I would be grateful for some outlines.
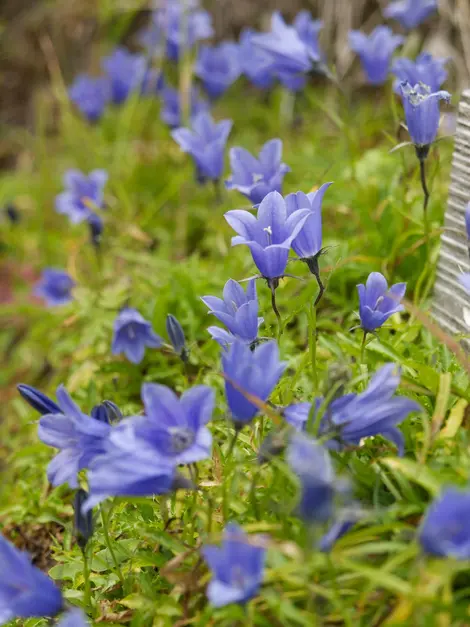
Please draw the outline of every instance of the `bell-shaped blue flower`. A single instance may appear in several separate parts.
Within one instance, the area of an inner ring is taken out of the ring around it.
[[[257,34],[253,29],[246,28],[241,31],[239,42],[239,60],[242,73],[246,76],[251,83],[260,89],[268,89],[272,87],[275,80],[275,74],[269,54],[264,51],[253,43],[253,37]]]
[[[61,413],[60,407],[51,399],[34,387],[24,384],[19,384],[17,388],[20,394],[27,403],[42,415],[53,413]]]
[[[373,85],[381,85],[386,82],[393,53],[404,41],[403,37],[399,35],[395,35],[389,27],[383,26],[377,26],[372,33],[368,36],[359,31],[351,31],[349,34],[349,43],[352,50],[357,53],[360,58],[364,72],[369,83]]]
[[[132,91],[141,85],[145,75],[146,69],[146,61],[143,56],[130,53],[126,48],[119,46],[114,50],[112,54],[102,59],[102,67],[110,81],[112,101],[116,104],[120,104],[124,102]]]
[[[279,360],[279,350],[276,341],[270,341],[259,345],[252,351],[246,343],[235,340],[228,349],[222,351],[222,363],[225,380],[225,390],[227,402],[233,421],[240,427],[252,420],[259,411],[258,407],[246,396],[253,396],[263,402],[267,400],[278,382],[286,367],[286,363]]]
[[[292,243],[292,248],[299,258],[306,260],[315,257],[321,252],[322,246],[322,206],[323,198],[325,193],[332,183],[324,183],[317,191],[306,194],[302,192],[293,193],[288,195],[285,199],[288,217],[301,209],[308,209],[309,213],[308,217],[299,233]]]
[[[162,345],[163,341],[153,330],[150,322],[144,319],[142,315],[135,309],[127,307],[121,310],[114,323],[114,331],[112,343],[112,353],[116,355],[124,353],[131,362],[136,364],[141,362],[144,356],[146,347],[153,348],[158,348]]]
[[[223,295],[223,299],[211,296],[202,297],[201,299],[213,315],[225,325],[232,336],[246,343],[251,344],[257,339],[259,326],[265,320],[261,317],[258,317],[258,303],[255,279],[248,282],[246,293],[240,284],[231,279],[224,285]],[[233,343],[233,339],[229,342]],[[227,344],[224,340],[223,344]]]
[[[406,82],[400,84],[403,104],[409,134],[413,143],[417,149],[417,153],[420,159],[424,159],[427,155],[430,145],[435,141],[439,127],[440,113],[439,100],[450,101],[450,94],[446,91],[431,92],[430,88],[423,84],[418,84],[413,86]]]
[[[0,624],[4,624],[17,618],[25,619],[31,617],[52,617],[58,614],[63,608],[63,599],[59,589],[48,576],[32,564],[27,554],[19,550],[0,534]]]
[[[213,100],[219,97],[237,80],[241,73],[239,49],[238,44],[231,42],[223,42],[215,46],[201,46],[194,70],[196,76],[200,78],[207,94]]]
[[[56,306],[65,304],[71,301],[73,297],[71,293],[76,284],[74,280],[65,271],[54,268],[44,268],[40,281],[35,285],[34,294],[39,297],[43,298],[48,306]]]
[[[57,624],[57,627],[90,627],[90,624],[85,614],[81,608],[75,607],[74,608],[68,609],[62,616]]]
[[[77,475],[80,470],[87,468],[93,459],[104,452],[111,428],[109,424],[96,420],[82,413],[63,386],[60,386],[57,391],[57,398],[61,413],[53,413],[45,415],[39,420],[38,433],[39,438],[43,443],[61,450],[49,464],[47,474],[50,482],[55,486],[67,483],[73,488],[78,488],[78,482]]]
[[[290,171],[289,166],[282,162],[282,141],[278,139],[272,139],[264,144],[257,158],[242,147],[232,147],[229,153],[231,168],[231,176],[226,182],[227,189],[236,189],[244,195],[255,205],[260,203],[269,192],[274,191],[281,192],[283,179],[286,173]]]
[[[89,219],[93,212],[104,207],[104,189],[108,179],[108,175],[106,171],[101,169],[93,170],[87,175],[76,169],[70,169],[65,174],[63,180],[65,191],[56,196],[55,203],[55,208],[57,212],[68,216],[72,224],[77,224]]]
[[[171,128],[176,128],[180,127],[182,123],[181,108],[181,97],[179,91],[172,87],[168,86],[164,86],[161,92],[162,102],[162,106],[160,116],[163,122]],[[190,94],[190,115],[191,121],[200,114],[209,110],[209,105],[207,101],[202,99],[197,89],[192,88]]]
[[[423,550],[428,554],[440,557],[449,557],[460,560],[470,560],[470,530],[468,524],[470,513],[470,491],[458,489],[454,487],[448,487],[443,492],[429,507],[419,530],[418,537]]]
[[[109,80],[104,77],[92,77],[85,74],[80,74],[68,90],[69,98],[88,121],[93,123],[98,121],[102,116],[107,105],[111,100],[111,89]]]
[[[123,450],[136,451],[151,448],[156,456],[171,465],[195,463],[210,456],[212,441],[212,437],[207,425],[212,416],[214,408],[214,393],[212,389],[203,385],[196,386],[184,392],[180,398],[168,387],[156,384],[147,383],[142,386],[142,396],[145,408],[145,416],[137,416],[125,420],[113,429],[111,436],[111,442]]]
[[[307,48],[311,60],[318,63],[323,62],[323,54],[320,49],[318,38],[320,32],[323,27],[323,20],[314,20],[310,12],[305,10],[298,12],[295,18],[292,25],[297,32],[300,38]]]
[[[263,580],[266,549],[263,545],[262,538],[254,536],[248,536],[238,525],[230,523],[225,528],[221,547],[210,545],[203,546],[202,553],[214,576],[207,587],[207,595],[211,604],[216,607],[221,607],[233,603],[245,603],[256,595]]]
[[[406,292],[406,283],[397,283],[389,288],[385,277],[380,273],[376,272],[372,272],[369,276],[365,285],[361,284],[357,286],[359,297],[359,312],[361,323],[361,327],[368,332],[372,332],[383,325],[392,315],[398,312],[403,311],[404,307],[400,303]]]
[[[222,176],[224,164],[224,153],[227,140],[233,124],[231,120],[222,120],[216,124],[209,113],[201,113],[192,120],[192,129],[184,128],[179,128],[171,132],[172,136],[179,145],[182,151],[190,154],[194,159],[198,173],[198,177],[203,180],[206,179],[219,180]]]
[[[395,59],[391,68],[391,73],[395,75],[397,79],[394,84],[394,91],[401,95],[400,82],[407,82],[411,85],[422,84],[429,86],[431,92],[435,92],[439,90],[447,78],[448,73],[445,67],[449,60],[448,58],[434,58],[430,53],[423,52],[417,57],[415,61],[402,57]]]
[[[288,215],[286,203],[281,195],[277,192],[269,192],[258,207],[257,217],[247,211],[241,210],[234,210],[226,212],[225,217],[229,225],[239,234],[232,238],[232,246],[243,244],[249,247],[256,265],[262,276],[267,279],[277,279],[284,275],[291,245],[300,232],[310,214],[309,209],[301,209]]]
[[[406,29],[411,30],[420,25],[429,15],[438,10],[438,0],[395,0],[384,9],[383,13],[386,18],[395,19]]]

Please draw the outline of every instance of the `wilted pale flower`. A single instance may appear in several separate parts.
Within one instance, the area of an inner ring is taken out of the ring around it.
[[[171,128],[176,128],[180,127],[182,123],[181,106],[181,96],[178,90],[168,86],[164,86],[161,91],[162,105],[160,116],[162,120]],[[202,99],[197,89],[192,88],[190,92],[190,118],[193,119],[202,113],[209,110],[209,105],[207,101]]]
[[[212,572],[213,577],[207,589],[207,596],[213,606],[220,607],[233,603],[245,603],[250,599],[255,596],[263,580],[265,557],[266,549],[262,546],[256,546],[256,542],[261,543],[261,538],[257,536],[252,536],[254,543],[250,544],[250,538],[238,525],[231,523],[226,526],[221,547],[210,545],[203,546],[202,553]]]
[[[196,76],[200,78],[206,92],[211,99],[215,99],[219,97],[237,80],[241,73],[240,57],[238,44],[231,42],[223,42],[215,46],[201,46],[194,70]]]
[[[420,160],[424,160],[428,154],[430,145],[435,141],[438,131],[440,115],[439,101],[443,100],[449,103],[451,95],[446,91],[439,91],[432,93],[429,87],[423,84],[418,84],[413,86],[404,81],[400,86],[408,131],[412,141],[416,148],[417,154]]]
[[[231,176],[226,182],[227,189],[236,189],[244,195],[254,204],[259,204],[268,193],[272,191],[281,192],[283,179],[286,173],[290,171],[289,166],[282,162],[282,141],[278,139],[272,139],[263,145],[257,158],[242,147],[232,147],[229,153],[231,168]]]
[[[290,248],[293,241],[300,232],[310,213],[309,209],[302,209],[294,212],[288,217],[286,203],[281,195],[277,192],[269,192],[258,207],[256,218],[252,213],[242,210],[233,210],[226,213],[225,218],[238,235],[232,238],[232,246],[243,244],[249,247],[256,265],[262,276],[269,280],[281,278],[285,272]]]
[[[116,104],[120,104],[124,102],[133,90],[141,86],[146,70],[146,61],[143,56],[130,53],[126,48],[119,46],[108,56],[102,59],[102,66],[110,82],[112,101]]]
[[[97,122],[102,116],[106,106],[111,101],[111,89],[109,79],[102,77],[91,77],[85,74],[81,74],[75,80],[68,91],[70,99],[79,110],[87,119],[90,122]]]
[[[45,299],[47,306],[56,306],[68,303],[72,300],[71,290],[75,287],[76,283],[65,271],[54,268],[45,268],[42,273],[41,279],[36,285],[34,292],[35,295]]]
[[[430,88],[431,92],[435,92],[439,90],[447,78],[448,73],[444,66],[449,62],[449,58],[434,58],[430,53],[423,52],[414,61],[410,59],[401,57],[396,59],[392,64],[391,71],[397,78],[394,84],[394,91],[401,95],[400,82],[408,82],[411,86],[422,83]]]
[[[428,554],[440,557],[449,557],[460,560],[470,560],[470,531],[468,523],[470,515],[470,491],[458,489],[454,487],[448,487],[443,492],[429,507],[418,533],[418,537],[423,550]]]
[[[361,284],[357,286],[359,297],[359,313],[361,321],[361,326],[366,332],[371,332],[380,327],[394,314],[405,309],[400,303],[404,296],[406,291],[406,283],[397,283],[389,288],[385,277],[380,273],[376,272],[372,272],[369,276],[365,285]]]
[[[67,483],[73,488],[78,488],[77,474],[81,470],[88,467],[93,458],[104,452],[111,427],[106,423],[96,420],[82,413],[63,386],[60,386],[57,391],[57,396],[60,412],[47,414],[40,419],[38,429],[39,439],[46,444],[61,450],[48,465],[47,474],[50,482],[55,486]]]
[[[31,617],[52,617],[58,614],[63,608],[63,599],[60,591],[49,577],[31,563],[29,556],[12,545],[4,536],[0,535],[0,621],[2,625],[17,618],[25,619]]]
[[[101,169],[93,170],[87,175],[76,169],[70,169],[64,175],[63,180],[65,191],[57,195],[55,201],[55,208],[57,212],[68,216],[73,225],[90,219],[95,210],[104,208],[104,188],[108,179],[108,175],[106,171]]]
[[[406,29],[411,30],[419,25],[432,13],[438,9],[438,0],[397,0],[390,3],[383,12],[384,16],[388,18],[395,19]]]
[[[250,280],[247,287],[246,294],[240,284],[230,278],[229,281],[225,284],[223,292],[223,300],[219,298],[211,296],[202,297],[201,299],[215,317],[227,326],[228,330],[233,337],[229,343],[233,343],[233,338],[236,338],[251,345],[257,338],[259,325],[263,322],[263,318],[258,316],[258,303],[255,280]],[[224,340],[223,345],[227,344]]]
[[[230,120],[222,120],[216,124],[209,113],[202,113],[192,119],[192,129],[184,128],[179,128],[171,132],[172,136],[179,145],[182,151],[190,154],[193,158],[195,162],[198,174],[198,178],[202,180],[208,179],[219,180],[222,176],[224,164],[224,154],[226,143],[232,127],[233,122]]]
[[[390,28],[385,26],[377,26],[372,33],[368,36],[359,31],[350,31],[349,36],[349,43],[352,50],[357,53],[360,58],[364,72],[369,82],[374,85],[380,85],[386,82],[391,62],[392,56],[396,48],[402,44],[404,40],[402,36],[394,34]]]
[[[225,377],[225,389],[227,402],[232,418],[236,425],[241,427],[251,421],[259,411],[258,407],[247,398],[246,394],[255,397],[263,402],[267,400],[280,378],[286,367],[286,363],[280,361],[278,346],[274,339],[258,346],[252,351],[246,343],[235,340],[228,349],[222,351],[222,364]]]
[[[246,28],[241,31],[239,42],[239,59],[242,72],[252,84],[261,89],[268,89],[272,87],[275,79],[275,74],[270,55],[257,46],[253,42],[253,37],[257,34],[254,30]]]
[[[123,352],[131,362],[136,364],[141,362],[144,356],[146,347],[154,348],[158,348],[162,345],[163,341],[153,330],[150,322],[144,319],[142,315],[135,309],[127,307],[121,310],[114,323],[114,331],[112,343],[112,352],[115,356]]]
[[[19,384],[17,388],[20,394],[27,403],[42,415],[53,413],[61,413],[60,407],[51,399],[34,387],[24,384]]]

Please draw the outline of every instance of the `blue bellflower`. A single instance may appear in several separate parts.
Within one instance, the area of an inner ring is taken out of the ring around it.
[[[443,492],[429,507],[418,533],[420,543],[426,553],[440,557],[450,557],[460,560],[470,560],[470,530],[468,524],[470,513],[470,490],[465,491],[452,487],[448,487]]]
[[[232,42],[223,42],[215,46],[201,46],[194,70],[195,75],[201,79],[204,88],[209,97],[213,100],[218,98],[237,80],[241,73],[241,68],[239,54],[239,48],[237,44]]]
[[[123,103],[134,89],[141,86],[146,70],[146,61],[143,56],[130,53],[126,48],[119,46],[110,55],[102,59],[102,67],[110,82],[112,100],[115,104],[119,104]]]
[[[450,102],[450,94],[446,91],[431,92],[430,88],[423,84],[418,84],[413,86],[406,82],[402,82],[400,87],[408,131],[412,141],[416,148],[417,154],[420,160],[424,160],[428,154],[430,145],[435,141],[439,127],[440,115],[440,111],[439,104],[440,100]]]
[[[116,355],[124,353],[129,361],[135,364],[140,363],[144,357],[146,347],[153,348],[158,348],[162,346],[163,341],[153,330],[150,322],[144,319],[142,315],[135,309],[127,307],[121,310],[114,323],[114,330],[112,344],[112,353]]]
[[[333,522],[327,531],[320,539],[318,547],[321,552],[329,552],[337,541],[347,533],[357,522],[356,518],[351,519],[343,518],[334,522]]]
[[[230,278],[224,286],[223,295],[223,299],[211,296],[202,297],[201,299],[215,317],[226,326],[229,332],[230,344],[237,338],[243,342],[251,344],[256,341],[258,334],[258,329],[264,320],[262,317],[258,317],[258,311],[259,307],[256,290],[256,281],[251,279],[248,283],[246,293],[240,284]],[[224,338],[222,345],[227,345],[226,338],[222,335]]]
[[[19,550],[0,534],[0,624],[4,624],[16,618],[42,617],[46,616],[51,617],[59,613],[63,607],[63,599],[60,591],[49,577],[32,564],[27,554]]]
[[[397,283],[389,288],[385,277],[380,273],[376,272],[372,272],[369,276],[365,285],[361,284],[357,286],[359,297],[359,313],[361,322],[361,326],[364,331],[372,332],[383,325],[393,314],[404,310],[404,307],[400,303],[406,292],[406,283]]]
[[[320,32],[323,27],[323,20],[314,20],[309,11],[303,10],[297,14],[293,22],[293,26],[300,38],[307,48],[311,61],[319,63],[323,61],[323,55],[320,49],[318,38]]]
[[[266,549],[262,545],[261,537],[253,536],[252,545],[250,539],[238,525],[231,523],[226,526],[221,547],[210,545],[203,546],[202,553],[212,572],[213,577],[207,589],[207,595],[211,604],[216,607],[221,607],[233,603],[245,603],[256,595],[263,580]]]
[[[104,188],[108,179],[108,175],[106,171],[101,169],[93,170],[87,175],[76,169],[70,169],[64,175],[63,180],[65,191],[56,196],[55,203],[55,208],[58,213],[68,216],[72,224],[77,224],[84,221],[89,220],[95,211],[104,207]]]
[[[61,413],[60,407],[51,399],[44,394],[39,390],[31,386],[24,384],[19,384],[17,388],[20,394],[27,403],[42,415],[53,413]]]
[[[333,513],[335,492],[335,477],[330,457],[327,451],[316,440],[296,431],[292,436],[287,451],[287,460],[294,473],[298,476],[301,486],[301,497],[297,508],[300,517],[308,522],[324,522],[331,518]]]
[[[263,402],[267,400],[285,370],[286,363],[279,360],[279,350],[276,341],[270,341],[258,346],[252,352],[246,343],[235,340],[228,349],[222,351],[222,364],[225,377],[225,391],[228,405],[232,418],[236,425],[241,427],[251,421],[259,411],[258,407],[247,398],[246,394],[253,396]]]
[[[417,57],[415,61],[407,58],[396,58],[392,65],[391,71],[397,78],[394,84],[394,90],[397,94],[401,95],[400,82],[407,82],[411,85],[422,84],[429,86],[432,93],[437,92],[448,77],[448,73],[445,67],[449,60],[448,58],[434,58],[430,53],[423,52]]]
[[[190,154],[193,158],[195,162],[198,175],[198,179],[203,180],[207,179],[218,180],[222,177],[224,162],[224,154],[226,143],[232,127],[233,122],[230,120],[222,120],[216,124],[209,113],[201,113],[192,120],[192,129],[184,128],[179,128],[171,132],[172,136],[179,145],[182,151]]]
[[[111,90],[109,80],[104,77],[91,77],[85,74],[81,74],[76,78],[74,82],[68,90],[69,98],[77,108],[88,121],[93,123],[98,121],[102,116],[107,105],[111,99]]]
[[[142,396],[145,408],[145,416],[136,416],[124,421],[114,428],[111,437],[111,442],[123,450],[136,451],[146,448],[151,448],[156,456],[171,465],[195,463],[210,456],[212,441],[212,436],[206,425],[211,418],[214,407],[214,393],[212,389],[203,385],[196,386],[184,392],[180,398],[168,387],[156,384],[147,383],[142,386]]]
[[[162,102],[162,106],[160,116],[163,122],[171,128],[176,128],[180,127],[182,123],[181,106],[181,97],[179,91],[174,88],[168,86],[164,86],[161,92]],[[200,95],[197,89],[192,89],[190,93],[190,116],[191,120],[200,114],[209,110],[209,105]]]
[[[395,35],[389,27],[383,26],[377,26],[372,33],[368,36],[359,31],[351,31],[349,34],[349,43],[352,50],[357,53],[360,58],[364,72],[369,83],[373,85],[381,85],[386,82],[393,53],[404,41],[403,37],[399,35]]]
[[[90,624],[83,610],[77,607],[75,607],[66,611],[61,618],[57,624],[57,627],[90,627]]]
[[[383,11],[384,17],[397,20],[405,29],[412,30],[421,24],[427,17],[438,9],[438,0],[397,0],[390,3]]]
[[[286,203],[281,195],[277,192],[269,192],[258,207],[257,217],[244,210],[231,210],[224,215],[229,225],[239,234],[232,238],[232,246],[243,244],[249,246],[255,264],[263,277],[269,280],[276,280],[284,275],[291,245],[300,232],[310,214],[309,209],[301,209],[288,215]]]
[[[42,273],[41,279],[36,285],[33,293],[37,296],[43,298],[48,306],[57,306],[65,304],[71,301],[73,297],[71,293],[76,284],[74,280],[65,271],[54,268],[45,268]]]
[[[109,424],[96,420],[82,413],[63,386],[60,386],[57,391],[57,399],[61,412],[44,415],[39,421],[38,432],[39,439],[44,443],[55,448],[60,451],[49,464],[47,471],[48,478],[52,485],[57,486],[67,483],[73,488],[78,488],[77,474],[81,470],[88,467],[93,458],[104,452],[111,428]]]
[[[229,154],[232,173],[226,184],[227,189],[236,189],[249,199],[255,205],[259,204],[270,191],[282,192],[282,184],[285,174],[290,171],[289,166],[282,162],[282,141],[278,139],[272,139],[263,145],[257,158],[242,147],[232,147]]]
[[[257,35],[254,30],[246,28],[241,31],[239,42],[239,61],[242,72],[254,86],[260,89],[270,89],[273,85],[275,78],[275,74],[272,68],[272,63],[269,55],[253,43],[253,37]]]

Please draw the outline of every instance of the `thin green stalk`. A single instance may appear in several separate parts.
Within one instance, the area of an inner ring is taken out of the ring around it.
[[[366,343],[367,331],[364,330],[363,335],[362,343],[361,344],[360,363],[360,365],[364,365],[365,363],[365,353]]]
[[[335,602],[344,622],[345,627],[353,627],[353,623],[350,614],[346,610],[342,602],[340,592],[338,587],[337,578],[337,572],[330,554],[329,551],[326,555],[328,569],[331,579],[332,590]]]
[[[224,520],[228,522],[229,514],[229,490],[232,486],[233,478],[231,475],[233,467],[232,463],[235,446],[238,439],[239,429],[235,427],[235,432],[233,437],[226,457],[225,456],[224,465],[226,472],[224,476],[223,493],[223,510]]]
[[[427,185],[426,177],[425,162],[424,158],[419,158],[420,170],[420,178],[424,196],[423,205],[423,214],[424,228],[426,244],[426,257],[429,261],[429,252],[430,246],[429,235],[430,231],[429,224],[428,207],[429,203],[430,195]]]
[[[317,394],[318,388],[318,383],[317,362],[316,358],[317,348],[317,317],[315,304],[311,303],[309,315],[309,349],[312,372],[313,390],[314,396],[318,395]]]
[[[114,566],[117,575],[123,588],[125,581],[121,570],[118,562],[116,556],[109,534],[108,527],[109,519],[109,515],[112,510],[108,513],[108,517],[105,513],[104,508],[101,504],[100,508],[105,544],[111,556]]]
[[[84,590],[84,605],[93,616],[93,607],[91,599],[90,571],[90,566],[88,561],[87,548],[86,546],[82,548],[83,566]]]

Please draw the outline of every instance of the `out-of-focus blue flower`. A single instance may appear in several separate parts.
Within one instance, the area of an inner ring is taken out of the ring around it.
[[[179,145],[182,151],[190,154],[194,159],[198,173],[198,177],[202,180],[208,179],[217,180],[221,178],[223,171],[225,146],[233,124],[232,120],[222,120],[216,124],[209,113],[201,113],[196,117],[192,119],[192,129],[184,128],[179,128],[171,132],[173,138]]]
[[[386,82],[390,66],[392,56],[396,48],[402,44],[404,40],[402,36],[394,34],[390,28],[385,26],[377,26],[372,33],[368,36],[359,31],[351,31],[349,34],[349,43],[352,50],[357,53],[360,58],[364,72],[369,82],[373,85],[380,85]]]
[[[262,539],[258,536],[248,536],[238,525],[231,523],[225,527],[222,546],[209,545],[203,546],[202,553],[212,572],[213,577],[207,589],[207,596],[213,606],[220,607],[233,603],[244,603],[256,595],[263,580],[266,549],[262,545]]]
[[[46,616],[51,617],[59,613],[63,606],[63,599],[60,591],[50,578],[32,564],[27,554],[19,550],[7,540],[4,536],[0,535],[0,624],[4,624],[16,618],[42,617]]]
[[[464,216],[465,220],[465,224],[467,240],[468,241],[470,242],[470,202],[468,202],[465,208]]]
[[[140,43],[147,48],[149,54],[159,56],[165,52],[164,47],[166,48],[166,55],[170,60],[177,61],[182,51],[191,49],[197,41],[209,38],[213,35],[212,20],[211,16],[207,11],[200,9],[198,1],[178,0],[167,0],[162,7],[157,8],[153,13],[149,26],[144,29],[140,36]]]
[[[57,624],[57,627],[89,627],[90,625],[89,621],[83,611],[79,608],[73,608],[66,611],[61,618]]]
[[[348,519],[344,518],[334,522],[329,528],[319,541],[319,550],[323,552],[329,552],[333,548],[334,544],[352,528],[358,520],[354,519]]]
[[[108,175],[106,171],[101,169],[93,170],[87,175],[76,169],[70,169],[64,175],[63,180],[65,191],[56,196],[55,201],[55,208],[57,212],[68,216],[72,224],[76,224],[90,219],[90,217],[96,209],[102,209],[104,206],[104,188],[108,179]]]
[[[200,298],[209,309],[222,323],[226,325],[230,333],[238,339],[249,344],[253,343],[257,339],[258,329],[264,320],[262,317],[258,317],[258,303],[255,280],[249,280],[246,293],[240,284],[230,278],[229,281],[225,284],[223,292],[223,299],[211,296],[207,296]]]
[[[94,213],[90,213],[87,220],[89,228],[90,237],[90,241],[93,246],[97,249],[99,249],[101,245],[101,240],[104,227],[101,217]]]
[[[64,387],[60,386],[57,391],[57,398],[61,413],[53,413],[45,415],[39,420],[38,433],[39,438],[43,443],[61,450],[48,465],[47,474],[50,482],[55,486],[67,483],[73,488],[78,488],[77,472],[88,467],[93,458],[104,452],[111,428],[109,424],[95,420],[81,412]]]
[[[145,408],[145,416],[138,416],[125,420],[113,429],[111,436],[111,442],[123,450],[138,451],[150,447],[156,456],[168,464],[174,465],[194,463],[210,456],[212,437],[206,425],[211,418],[214,407],[214,393],[212,389],[203,385],[196,386],[185,392],[180,398],[167,386],[147,383],[142,386],[142,396]]]
[[[290,171],[289,166],[282,162],[282,141],[278,139],[272,139],[264,144],[257,158],[240,146],[231,148],[229,154],[232,173],[226,184],[227,189],[236,189],[248,198],[255,205],[260,203],[269,192],[274,191],[281,192],[283,179],[286,173]]]
[[[162,90],[161,94],[162,98],[162,107],[160,115],[161,119],[171,128],[176,128],[180,127],[182,123],[181,108],[181,100],[179,91],[166,85]],[[200,94],[196,89],[192,89],[190,95],[190,116],[191,120],[195,118],[200,114],[209,110],[209,106],[208,102],[201,98]]]
[[[188,352],[186,346],[186,341],[183,328],[177,319],[172,314],[168,314],[166,321],[166,327],[169,338],[174,350],[176,354],[180,356],[183,361],[186,361],[188,357]]]
[[[256,347],[253,351],[243,342],[236,339],[227,350],[222,350],[222,364],[225,377],[225,389],[227,401],[233,421],[242,426],[252,420],[259,411],[258,407],[247,398],[246,394],[255,397],[263,402],[267,400],[280,378],[286,367],[286,363],[279,360],[279,350],[276,341],[269,341]]]
[[[125,47],[118,46],[110,55],[102,59],[102,67],[110,81],[112,101],[116,104],[122,104],[134,89],[140,87],[145,76],[146,70],[146,61],[143,56],[130,53]]]
[[[412,141],[416,146],[418,156],[422,159],[426,157],[430,146],[435,140],[437,135],[439,124],[440,114],[439,101],[443,100],[449,103],[451,95],[446,91],[439,91],[432,93],[429,87],[423,84],[418,84],[413,87],[408,82],[401,82],[400,87],[408,130]]]
[[[231,42],[223,42],[215,46],[201,46],[195,66],[195,75],[200,78],[206,92],[211,99],[215,99],[219,97],[237,80],[241,73],[239,49],[238,44]]]
[[[361,284],[357,285],[359,297],[359,312],[361,323],[361,327],[366,331],[371,332],[380,327],[394,314],[405,309],[400,303],[406,292],[406,283],[397,283],[389,288],[385,277],[380,273],[376,272],[372,272],[369,276],[365,285]]]
[[[288,217],[300,209],[308,209],[309,213],[308,217],[299,233],[292,243],[292,248],[297,255],[302,259],[308,259],[316,256],[321,252],[322,246],[322,204],[324,195],[326,191],[332,183],[324,183],[317,191],[306,194],[302,192],[293,193],[288,195],[285,199]]]
[[[160,95],[165,87],[165,83],[163,73],[152,68],[148,68],[145,72],[142,80],[140,86],[141,94],[146,96],[155,95]]]
[[[445,67],[449,59],[447,58],[434,58],[430,53],[423,52],[417,57],[415,61],[407,58],[398,58],[394,60],[391,69],[391,73],[395,75],[397,79],[394,84],[394,89],[396,93],[401,94],[400,83],[407,82],[411,85],[422,83],[430,88],[431,92],[435,92],[439,90],[449,75]]]
[[[418,535],[421,545],[426,553],[441,557],[450,557],[460,560],[470,560],[470,530],[468,524],[468,520],[470,516],[470,490],[465,491],[452,487],[448,487],[443,492],[429,507],[420,528]]]
[[[297,14],[293,22],[293,26],[300,38],[306,46],[312,61],[319,62],[323,61],[323,55],[320,49],[318,39],[319,33],[323,27],[323,20],[314,20],[310,12],[305,10],[303,10]]]
[[[293,432],[287,451],[287,460],[294,473],[299,477],[301,485],[301,494],[298,511],[300,517],[309,522],[324,522],[331,518],[334,506],[335,486],[335,477],[331,461],[328,452],[315,440],[299,432]]]
[[[301,403],[295,403],[284,408],[282,413],[286,421],[299,431],[305,431],[312,404],[308,402],[303,402]],[[318,410],[322,402],[322,399],[316,399],[316,410]]]
[[[290,248],[294,240],[300,232],[310,214],[309,209],[301,209],[288,215],[285,199],[277,192],[270,192],[264,198],[258,208],[257,217],[245,210],[231,210],[224,215],[229,225],[239,234],[232,238],[232,246],[243,244],[249,247],[256,265],[262,276],[267,279],[275,279],[283,276],[286,268]]]
[[[427,17],[438,9],[438,0],[397,0],[390,3],[383,12],[385,17],[397,20],[405,29],[412,30],[421,24]]]
[[[35,295],[45,299],[47,306],[56,306],[68,303],[72,300],[71,290],[75,287],[76,283],[65,271],[53,268],[45,268],[42,273],[41,279],[36,285],[34,292]]]
[[[275,79],[275,75],[270,56],[260,48],[253,43],[253,37],[257,34],[254,30],[246,28],[241,31],[239,42],[239,59],[242,73],[247,77],[252,84],[261,89],[268,89],[272,87]]]
[[[470,273],[463,273],[458,277],[459,283],[464,287],[466,291],[470,294]]]
[[[17,388],[20,394],[28,404],[42,415],[53,413],[60,413],[61,411],[60,407],[51,399],[34,387],[24,384],[19,384]]]
[[[146,347],[153,348],[158,348],[162,345],[163,341],[153,330],[150,322],[144,319],[142,315],[135,309],[127,307],[121,310],[114,323],[114,331],[112,343],[112,352],[115,356],[123,352],[131,362],[136,364],[141,362],[144,356]]]
[[[75,80],[68,91],[70,99],[79,110],[87,119],[90,122],[97,122],[102,116],[105,109],[111,98],[111,90],[109,80],[103,77],[91,77],[85,74],[81,74]]]
[[[82,512],[82,508],[84,503],[88,497],[88,493],[80,488],[75,492],[74,503],[74,531],[77,542],[80,548],[85,549],[89,539],[93,536],[93,522],[92,509],[85,513]]]
[[[226,348],[232,344],[236,339],[234,335],[228,331],[219,327],[213,326],[209,326],[207,330],[213,339],[218,342],[221,347]]]

